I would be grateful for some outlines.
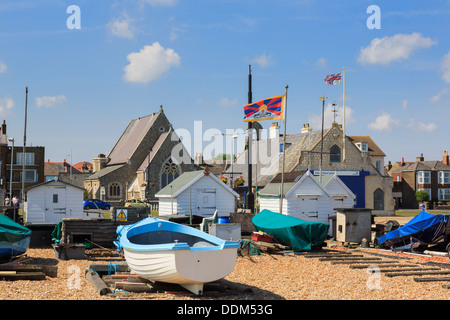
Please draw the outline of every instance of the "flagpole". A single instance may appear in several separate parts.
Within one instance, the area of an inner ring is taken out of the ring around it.
[[[322,183],[322,172],[323,154],[323,144],[324,126],[324,106],[326,97],[324,96],[319,98],[323,101],[322,106],[322,120],[321,139],[321,144],[320,159],[319,178],[319,182]]]
[[[248,130],[248,151],[247,149],[248,155],[248,190],[246,196],[246,209],[251,209],[250,213],[254,213],[254,196],[252,190],[252,149],[253,133],[253,129],[252,122],[250,121],[247,128]],[[248,104],[252,103],[252,76],[251,72],[252,70],[251,65],[249,65],[248,86]]]
[[[343,161],[345,161],[345,125],[345,67],[343,67]]]
[[[285,160],[286,140],[286,132],[287,112],[287,101],[288,85],[285,86],[286,91],[285,98],[284,110],[283,114],[284,118],[284,124],[283,145],[283,153],[282,164],[281,181],[280,200],[279,209],[281,215],[282,213],[282,209],[284,194],[284,180]]]

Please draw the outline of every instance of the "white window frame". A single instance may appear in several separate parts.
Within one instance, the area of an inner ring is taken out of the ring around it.
[[[439,188],[438,191],[438,200],[441,201],[450,201],[450,189],[446,188]]]
[[[431,184],[431,172],[429,171],[418,171],[417,174],[417,180],[418,184]]]
[[[35,163],[35,154],[32,152],[26,152],[25,155],[25,165],[34,165]],[[16,164],[18,165],[22,165],[23,152],[17,152],[16,155]]]
[[[441,184],[450,184],[450,171],[439,171],[438,174],[438,183]]]

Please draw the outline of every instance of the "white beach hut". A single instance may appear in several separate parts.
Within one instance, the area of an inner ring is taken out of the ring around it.
[[[319,182],[319,177],[315,177],[309,170],[305,172],[295,172],[285,173],[283,185],[284,193],[284,197],[282,205],[282,213],[286,215],[292,216],[303,220],[329,223],[330,216],[335,214],[334,208],[353,208],[355,196],[336,175],[322,176],[322,183]],[[260,210],[266,209],[280,213],[280,204],[281,174],[279,174],[259,192],[260,198]]]
[[[74,185],[61,181],[55,180],[51,180],[33,186],[25,190],[26,192],[26,202],[24,203],[25,219],[26,224],[31,224],[35,223],[40,224],[44,223],[53,224],[57,224],[64,218],[84,218],[83,205],[83,197],[84,189]]]
[[[230,213],[235,212],[239,194],[237,193],[205,168],[205,171],[197,171],[185,172],[160,191],[155,195],[159,200],[159,216],[176,215],[195,215],[205,217],[211,217],[217,209],[218,217],[228,217]]]

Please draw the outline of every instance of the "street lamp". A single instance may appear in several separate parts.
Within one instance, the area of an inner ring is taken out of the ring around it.
[[[9,138],[9,140],[12,144],[11,155],[11,161],[10,178],[10,203],[11,205],[12,197],[12,190],[13,172],[13,168],[14,150],[14,138]]]

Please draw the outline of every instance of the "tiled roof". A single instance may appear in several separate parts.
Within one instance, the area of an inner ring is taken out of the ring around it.
[[[377,145],[371,138],[370,136],[347,136],[354,144],[360,142],[367,142],[368,144],[368,151],[371,157],[372,156],[381,156],[385,157],[386,156],[385,154]]]
[[[128,159],[131,157],[153,124],[156,119],[161,112],[143,117],[137,119],[131,120],[127,127],[119,139],[116,143],[108,156],[110,159],[108,166],[127,163]]]

